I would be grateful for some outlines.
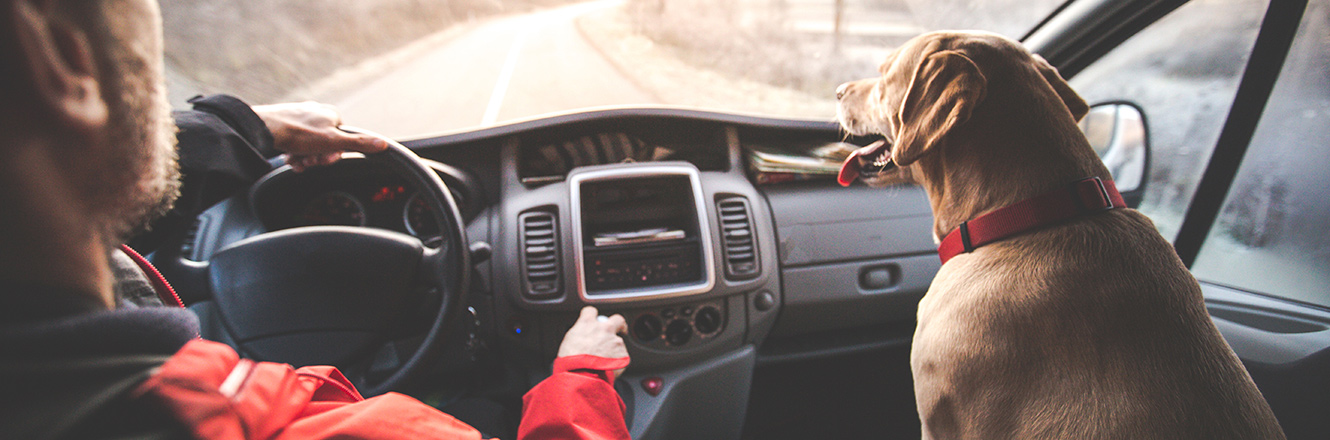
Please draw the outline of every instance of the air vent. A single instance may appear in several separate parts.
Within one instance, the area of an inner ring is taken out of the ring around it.
[[[719,213],[727,277],[733,279],[753,278],[760,273],[760,269],[750,210],[746,199],[737,197],[722,200],[717,203]]]
[[[531,212],[523,214],[519,217],[522,239],[524,280],[526,281],[526,295],[535,298],[548,298],[556,295],[560,292],[558,229],[555,216],[547,212]]]

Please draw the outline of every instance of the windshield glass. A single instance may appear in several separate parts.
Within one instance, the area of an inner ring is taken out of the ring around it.
[[[586,2],[549,0],[197,0],[163,2],[168,84],[173,103],[179,106],[195,94],[228,93],[255,104],[311,99],[339,106],[347,123],[395,137],[410,137],[493,125],[537,115],[602,106],[667,105],[788,117],[829,119],[835,116],[834,89],[841,82],[875,75],[877,66],[890,50],[916,34],[936,29],[983,29],[1019,38],[1058,6],[1063,0],[605,0]]]

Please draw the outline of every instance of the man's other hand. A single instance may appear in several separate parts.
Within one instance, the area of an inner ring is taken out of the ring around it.
[[[597,309],[588,305],[582,309],[579,317],[567,333],[558,350],[558,357],[586,354],[606,358],[620,358],[629,356],[624,341],[619,335],[627,333],[628,327],[625,319],[622,315],[616,314],[603,320],[599,319]],[[613,372],[616,377],[622,374],[623,368]]]
[[[342,152],[351,151],[366,153],[378,152],[387,148],[386,142],[373,136],[346,132],[338,128],[342,123],[340,115],[334,106],[311,101],[303,102],[253,106],[253,110],[262,119],[274,138],[274,148],[288,154],[287,163],[298,172],[310,166],[327,165],[339,160]]]

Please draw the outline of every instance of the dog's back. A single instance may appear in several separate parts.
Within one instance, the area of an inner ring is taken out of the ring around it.
[[[1275,418],[1232,350],[1227,346],[1206,313],[1198,284],[1146,217],[1135,211],[1122,209],[985,246],[945,264],[921,304],[912,360],[918,403],[928,433],[943,438],[1156,438],[1237,439],[1284,438]]]

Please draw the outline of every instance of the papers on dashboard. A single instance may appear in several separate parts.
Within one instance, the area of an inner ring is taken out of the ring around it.
[[[807,150],[794,151],[778,148],[759,146],[747,146],[749,169],[757,183],[763,184],[824,179],[835,179],[843,162],[851,153],[861,147],[845,142],[830,143],[810,146]]]
[[[685,231],[676,229],[658,228],[652,228],[635,231],[598,233],[594,237],[594,246],[606,246],[639,243],[679,240],[685,238]]]

